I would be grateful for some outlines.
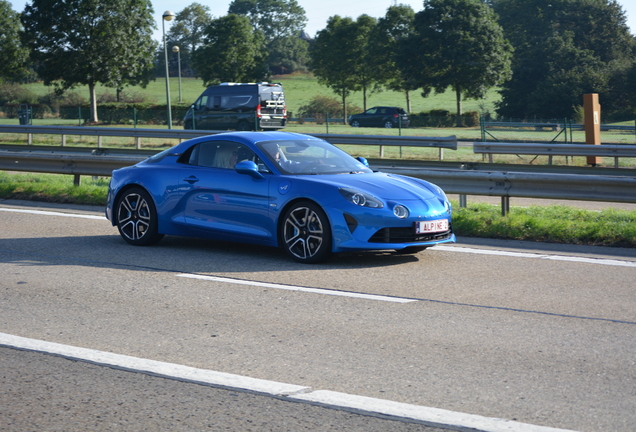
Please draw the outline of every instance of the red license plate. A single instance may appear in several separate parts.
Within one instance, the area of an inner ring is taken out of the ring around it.
[[[415,229],[417,234],[422,234],[433,233],[444,232],[449,230],[449,219],[440,219],[442,220],[422,221],[415,222]]]

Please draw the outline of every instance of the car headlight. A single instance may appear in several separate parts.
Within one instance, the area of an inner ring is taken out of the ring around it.
[[[408,217],[409,215],[409,211],[405,206],[401,205],[396,205],[393,210],[395,216],[399,218],[404,219]]]
[[[349,201],[359,206],[365,207],[376,208],[381,208],[385,205],[378,199],[369,194],[349,188],[340,188],[339,190],[342,195]]]

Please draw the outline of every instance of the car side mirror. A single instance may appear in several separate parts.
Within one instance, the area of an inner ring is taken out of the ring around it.
[[[247,159],[236,164],[235,169],[239,174],[246,174],[256,179],[264,179],[265,177],[258,171],[258,167],[256,163]]]
[[[369,167],[369,164],[367,159],[363,157],[358,156],[356,159],[367,167]]]

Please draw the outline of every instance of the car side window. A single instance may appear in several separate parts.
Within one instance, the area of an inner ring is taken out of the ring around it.
[[[237,163],[246,160],[251,160],[258,164],[261,163],[259,159],[252,150],[245,146],[238,143],[225,141],[212,141],[197,144],[182,156],[180,162],[203,167],[233,169]]]
[[[364,113],[367,114],[376,114],[377,109],[375,108],[371,108],[369,109]]]
[[[195,109],[201,109],[206,107],[207,105],[208,100],[208,96],[206,95],[202,95],[195,103]]]

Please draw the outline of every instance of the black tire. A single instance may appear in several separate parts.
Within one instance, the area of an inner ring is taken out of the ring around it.
[[[425,250],[428,247],[424,246],[412,246],[401,249],[395,251],[396,254],[402,254],[406,255],[407,254],[415,254]]]
[[[148,193],[141,188],[135,187],[124,192],[118,201],[116,206],[117,222],[117,227],[122,238],[131,245],[142,246],[152,245],[162,239],[163,235],[158,233],[158,218],[154,203]]]
[[[332,244],[331,229],[327,216],[319,206],[309,201],[294,203],[284,214],[281,226],[280,237],[280,246],[291,258],[300,263],[316,263],[324,261],[330,256]]]
[[[385,120],[384,127],[388,129],[389,129],[394,127],[394,125],[392,121],[391,120],[387,120],[386,122]]]
[[[238,123],[237,131],[248,131],[252,130],[252,128],[250,124],[246,121],[242,121]]]
[[[353,120],[350,125],[353,127],[360,127],[360,122],[357,120]]]

